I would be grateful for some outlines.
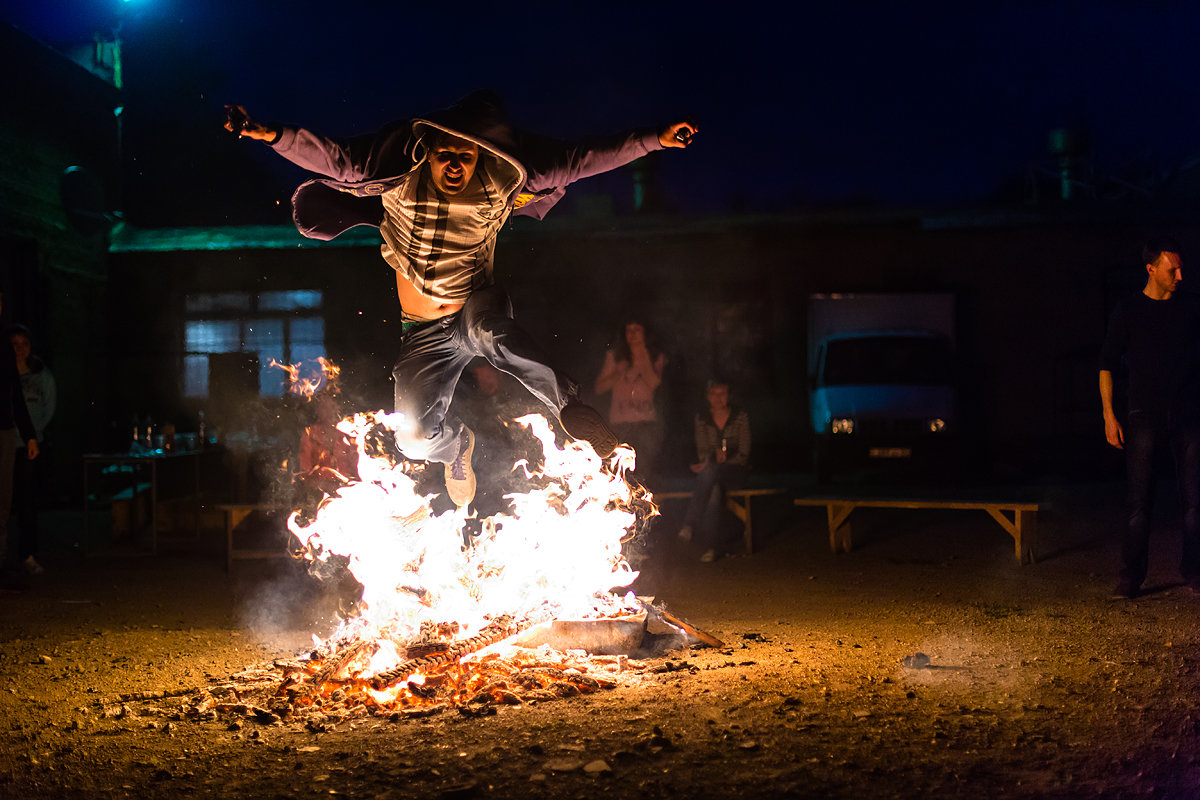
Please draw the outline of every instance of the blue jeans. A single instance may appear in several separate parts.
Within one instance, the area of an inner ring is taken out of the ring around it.
[[[1200,581],[1200,414],[1153,414],[1131,410],[1124,431],[1127,470],[1129,514],[1127,527],[1122,540],[1122,562],[1119,575],[1121,581],[1138,588],[1147,578],[1150,524],[1153,508],[1155,481],[1154,467],[1158,454],[1168,447],[1173,458],[1183,519],[1183,538],[1181,574],[1185,581]]]
[[[685,518],[685,523],[694,529],[696,543],[703,549],[720,549],[728,537],[723,524],[730,515],[725,508],[726,492],[740,488],[747,477],[748,469],[742,465],[709,461],[697,475],[696,482]]]
[[[516,324],[508,295],[496,285],[473,292],[460,311],[407,332],[402,336],[400,356],[393,369],[395,384],[395,410],[405,416],[396,437],[397,445],[407,458],[447,463],[456,456],[463,422],[447,415],[458,382],[465,367],[474,357],[482,357],[498,369],[516,377],[533,395],[557,413],[577,391],[577,384],[547,365],[545,355],[529,335]]]

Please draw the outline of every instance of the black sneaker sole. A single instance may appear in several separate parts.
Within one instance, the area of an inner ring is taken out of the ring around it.
[[[570,403],[564,407],[560,413],[560,421],[567,433],[575,439],[588,442],[600,458],[608,458],[619,444],[617,437],[600,414],[593,407],[580,403]]]

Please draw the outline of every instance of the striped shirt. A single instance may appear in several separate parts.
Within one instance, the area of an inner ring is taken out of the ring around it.
[[[380,250],[384,260],[398,271],[424,295],[436,301],[448,303],[462,302],[475,290],[491,284],[493,279],[493,262],[496,238],[508,215],[507,203],[489,169],[486,158],[481,158],[471,182],[461,194],[446,196],[435,188],[426,165],[414,170],[398,185],[383,194],[384,220],[380,230],[384,240]]]
[[[695,437],[698,461],[703,462],[716,461],[716,453],[724,447],[728,464],[748,465],[751,443],[751,435],[749,419],[746,413],[736,408],[731,408],[729,417],[723,428],[718,428],[709,410],[695,416]]]

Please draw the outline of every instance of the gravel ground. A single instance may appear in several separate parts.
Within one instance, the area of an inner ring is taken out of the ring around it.
[[[856,552],[835,556],[828,551],[823,511],[766,504],[756,515],[760,551],[705,564],[671,538],[673,519],[662,519],[637,588],[726,645],[671,652],[625,674],[617,688],[575,698],[499,707],[494,715],[468,717],[452,711],[419,719],[361,718],[318,732],[285,723],[174,720],[152,710],[171,701],[119,703],[120,695],[208,686],[250,666],[297,654],[332,627],[338,596],[287,562],[239,562],[229,576],[212,553],[179,553],[149,558],[81,558],[60,547],[26,593],[0,595],[0,797],[516,797],[1092,797],[1200,797],[1200,598],[1178,584],[1179,535],[1166,528],[1155,532],[1149,593],[1134,601],[1110,601],[1115,572],[1120,485],[1048,488],[1037,563],[1020,567],[1007,535],[982,512],[856,510]],[[930,659],[925,668],[906,667],[903,659],[921,653]]]

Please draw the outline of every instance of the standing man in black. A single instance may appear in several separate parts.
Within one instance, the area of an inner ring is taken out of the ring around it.
[[[19,444],[24,441],[27,459],[35,459],[39,453],[35,430],[24,399],[15,357],[11,347],[0,348],[0,591],[20,591],[27,587],[21,575],[17,557],[19,550],[15,542],[9,542],[8,532],[12,501],[14,461]],[[4,295],[0,291],[0,301]]]
[[[1114,597],[1127,599],[1137,596],[1147,575],[1150,525],[1154,495],[1154,466],[1159,453],[1168,448],[1173,458],[1183,515],[1182,579],[1193,592],[1200,593],[1200,349],[1200,305],[1196,298],[1176,292],[1183,273],[1179,246],[1170,239],[1148,241],[1142,252],[1148,279],[1141,293],[1121,301],[1113,312],[1100,358],[1099,384],[1107,442],[1126,452],[1129,516],[1122,542],[1122,561]],[[1128,415],[1124,426],[1118,421],[1113,406],[1114,373],[1123,366],[1128,370]]]

